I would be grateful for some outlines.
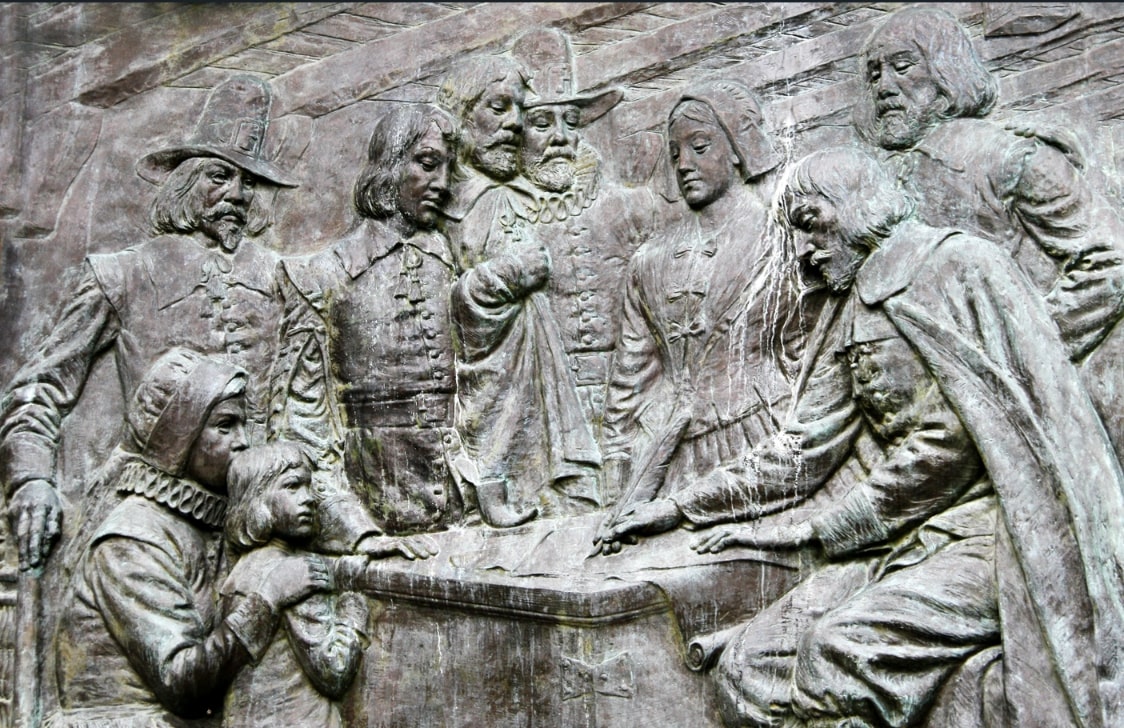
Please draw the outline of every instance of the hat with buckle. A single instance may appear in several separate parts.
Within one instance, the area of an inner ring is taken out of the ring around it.
[[[617,87],[595,94],[579,94],[574,58],[569,40],[562,32],[555,29],[542,28],[529,31],[516,40],[511,51],[512,56],[522,64],[531,76],[529,83],[531,90],[523,102],[524,109],[548,105],[572,105],[581,109],[579,126],[586,126],[605,114],[623,99],[623,91]]]
[[[297,183],[270,162],[261,157],[268,127],[271,102],[271,91],[267,82],[251,76],[238,74],[216,87],[209,96],[192,136],[184,145],[149,153],[136,164],[137,173],[144,179],[155,184],[161,183],[169,172],[185,160],[194,157],[215,157],[226,161],[270,183],[284,187],[297,187]]]

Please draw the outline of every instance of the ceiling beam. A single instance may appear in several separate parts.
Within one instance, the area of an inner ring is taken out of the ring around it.
[[[278,104],[277,114],[294,113],[318,117],[401,85],[444,71],[451,60],[465,54],[498,50],[512,35],[530,27],[546,25],[571,30],[596,25],[650,6],[650,3],[485,3],[460,12],[326,58],[314,64],[295,69],[272,80]]]
[[[29,79],[28,98],[28,116],[37,116],[73,99],[98,108],[110,107],[134,95],[161,85],[216,61],[338,13],[358,3],[306,3],[260,3],[192,4],[124,28],[80,46],[39,75]]]

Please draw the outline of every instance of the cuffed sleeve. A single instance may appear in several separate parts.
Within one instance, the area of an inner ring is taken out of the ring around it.
[[[889,449],[884,460],[872,469],[869,475],[844,497],[813,519],[813,526],[827,555],[836,556],[878,543],[883,543],[949,508],[982,476],[983,466],[972,439],[934,383],[926,398],[922,419],[902,440]]]
[[[336,595],[317,595],[286,611],[286,621],[293,650],[305,673],[321,693],[332,699],[338,699],[351,684],[359,667],[363,652],[368,645],[367,624],[369,609],[365,598],[353,592],[346,592]]]
[[[94,359],[113,343],[120,329],[116,312],[87,261],[84,265],[77,290],[70,298],[59,320],[24,368],[18,372],[0,407],[2,422],[0,426],[0,481],[6,486],[9,497],[22,483],[37,479],[53,482],[62,421],[73,408],[82,391]]]
[[[277,625],[277,615],[268,603],[259,594],[248,594],[240,599],[237,605],[225,618],[225,623],[242,644],[255,663],[259,661],[272,641]]]
[[[249,661],[251,653],[270,637],[275,620],[263,602],[245,601],[234,611],[234,620],[224,620],[212,631],[196,607],[189,579],[177,555],[149,543],[122,537],[109,537],[95,545],[86,564],[86,577],[106,626],[134,668],[165,707],[180,716],[191,717],[203,711],[223,694],[239,669]]]

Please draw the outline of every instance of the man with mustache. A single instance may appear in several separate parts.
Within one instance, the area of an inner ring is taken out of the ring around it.
[[[647,187],[627,188],[608,177],[598,153],[583,140],[581,130],[605,115],[623,99],[623,92],[616,88],[598,93],[581,94],[569,39],[557,29],[535,29],[516,40],[512,53],[529,70],[531,92],[524,100],[523,142],[519,156],[520,176],[511,185],[523,193],[518,211],[533,225],[536,236],[549,249],[554,268],[547,291],[562,334],[563,344],[587,420],[600,435],[605,406],[606,388],[614,350],[625,272],[632,253],[651,237],[657,222],[657,202]],[[613,501],[616,493],[606,493],[603,499]],[[620,480],[612,477],[610,487]]]
[[[1121,726],[1121,652],[1124,647],[1124,540],[1117,525],[1124,520],[1124,474],[1042,298],[1012,260],[986,239],[921,223],[912,214],[913,203],[883,166],[853,146],[815,152],[792,166],[777,197],[781,224],[802,264],[819,272],[832,293],[808,344],[806,361],[782,432],[760,444],[744,462],[715,470],[672,496],[690,525],[706,530],[692,547],[704,554],[739,545],[768,549],[805,549],[812,565],[801,584],[729,634],[714,669],[720,707],[729,726],[1095,726]]]
[[[511,526],[542,512],[547,517],[591,510],[598,505],[594,484],[601,455],[580,403],[555,314],[546,292],[551,280],[552,258],[523,212],[530,201],[514,185],[523,133],[522,105],[528,88],[525,69],[508,57],[483,56],[464,63],[444,82],[437,102],[462,122],[461,162],[447,214],[446,228],[456,256],[459,276],[452,293],[453,320],[458,341],[456,425],[475,471],[467,475],[481,499],[480,510],[491,525]],[[488,512],[506,515],[488,520]]]
[[[93,365],[112,348],[124,400],[131,398],[140,378],[160,354],[172,347],[183,345],[242,367],[252,373],[246,395],[248,422],[252,440],[264,437],[264,380],[273,356],[273,338],[280,311],[275,291],[276,255],[244,239],[257,185],[296,187],[296,183],[262,156],[271,100],[270,86],[254,77],[237,76],[213,89],[192,137],[183,145],[148,154],[136,166],[141,177],[159,186],[149,216],[155,238],[114,254],[90,255],[84,263],[81,279],[55,326],[13,380],[0,409],[0,479],[9,498],[8,514],[18,541],[20,564],[25,569],[44,563],[60,531],[61,511],[56,478],[56,459],[63,420],[77,404]]]
[[[1114,331],[1124,311],[1124,225],[1117,206],[1096,190],[1084,173],[1084,162],[1076,141],[1063,131],[1009,126],[1005,129],[985,119],[997,100],[997,81],[983,65],[964,30],[945,10],[910,8],[895,13],[869,37],[861,54],[862,71],[867,82],[868,100],[855,106],[855,122],[861,134],[885,149],[917,204],[919,217],[930,225],[955,227],[999,242],[1047,298],[1048,304],[1119,453],[1124,451],[1124,387],[1118,362],[1124,353],[1124,338]]]

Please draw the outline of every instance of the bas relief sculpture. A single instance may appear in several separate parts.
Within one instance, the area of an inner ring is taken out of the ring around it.
[[[4,197],[6,384],[0,406],[0,470],[7,520],[0,618],[0,724],[25,727],[256,726],[517,726],[1108,727],[1124,724],[1124,380],[1118,324],[1124,313],[1124,204],[1115,163],[1115,77],[1124,72],[1124,15],[1105,5],[836,6],[675,4],[346,4],[289,4],[268,33],[260,21],[282,4],[215,8],[211,27],[190,8],[73,4],[0,7],[17,68],[1,82],[20,112],[0,119],[16,150],[0,161],[30,192]],[[130,25],[216,35],[193,51],[115,44]],[[69,78],[67,62],[102,69]],[[58,185],[36,170],[53,159]],[[64,253],[44,258],[44,236]],[[51,294],[29,283],[55,277]]]

